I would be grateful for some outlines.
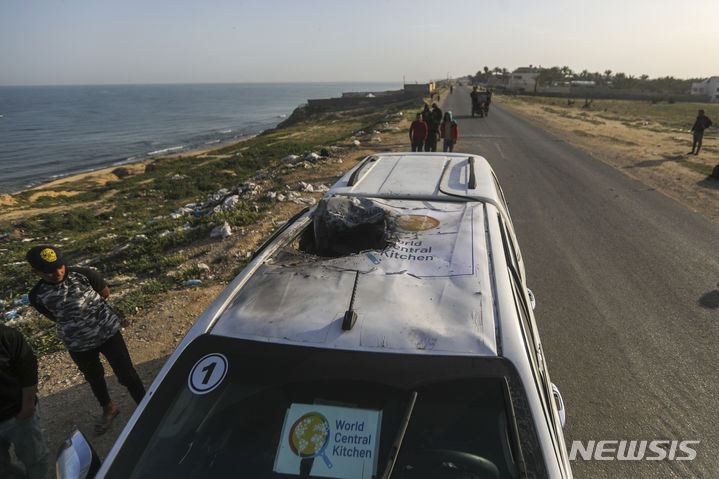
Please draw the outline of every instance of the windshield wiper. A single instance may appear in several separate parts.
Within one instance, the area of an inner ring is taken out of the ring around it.
[[[397,435],[389,453],[387,465],[383,474],[379,479],[388,479],[392,473],[395,463],[411,417],[418,394],[415,390],[411,395],[402,421],[398,430]]]

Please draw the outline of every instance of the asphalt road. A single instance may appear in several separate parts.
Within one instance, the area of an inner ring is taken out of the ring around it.
[[[536,315],[551,377],[562,393],[567,410],[565,438],[570,449],[574,440],[588,447],[589,441],[700,441],[683,445],[696,452],[695,460],[675,460],[691,454],[664,442],[665,460],[646,460],[660,455],[647,447],[643,460],[583,460],[579,454],[572,464],[576,478],[719,478],[719,279],[719,226],[667,197],[505,111],[494,103],[487,118],[471,118],[469,90],[461,86],[445,99],[444,109],[452,110],[459,125],[459,141],[454,151],[484,155],[494,168],[505,193],[526,265],[528,281],[537,298]],[[612,442],[599,457],[616,458],[618,443]]]

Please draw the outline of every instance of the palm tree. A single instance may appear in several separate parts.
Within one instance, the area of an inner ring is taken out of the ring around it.
[[[500,72],[501,78],[504,84],[506,85],[508,83],[509,75],[510,77],[510,72],[505,68],[501,68]]]

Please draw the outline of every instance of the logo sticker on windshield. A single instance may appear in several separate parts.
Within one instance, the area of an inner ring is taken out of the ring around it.
[[[196,363],[193,367],[188,378],[188,388],[195,394],[202,395],[210,392],[222,383],[226,375],[228,367],[228,362],[226,357],[219,353],[213,353],[205,356]]]
[[[286,412],[274,465],[273,471],[283,474],[299,475],[305,469],[313,477],[324,477],[338,479],[371,479],[377,472],[381,416],[381,411],[319,404],[307,404],[293,403]]]

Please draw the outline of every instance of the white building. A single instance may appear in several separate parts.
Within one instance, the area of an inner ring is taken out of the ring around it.
[[[512,72],[507,86],[509,90],[528,91],[534,91],[536,80],[540,73],[539,68],[527,67],[520,67]]]
[[[711,102],[719,102],[719,76],[714,76],[704,80],[700,82],[692,83],[691,92],[692,95],[696,95],[709,96]]]

